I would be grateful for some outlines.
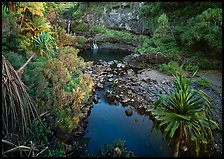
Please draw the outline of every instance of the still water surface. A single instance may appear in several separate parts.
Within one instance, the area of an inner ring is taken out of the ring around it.
[[[163,140],[160,132],[158,136],[154,141],[154,138],[156,131],[151,132],[152,126],[152,121],[149,116],[141,115],[133,109],[133,115],[128,117],[125,112],[130,106],[124,107],[120,104],[117,106],[108,102],[105,96],[105,90],[109,88],[106,86],[104,90],[98,91],[95,93],[102,98],[99,99],[99,103],[95,104],[91,111],[88,121],[87,132],[84,137],[89,139],[88,149],[89,153],[97,154],[101,146],[101,145],[114,143],[114,141],[120,139],[125,141],[125,145],[128,150],[134,152],[135,156],[156,157],[171,156],[171,150],[169,146],[167,141]],[[86,59],[84,60],[93,60],[96,62],[101,59],[105,61],[115,60],[120,60],[126,55],[130,53],[124,51],[124,55],[123,53],[117,50],[105,49],[95,50],[97,52],[92,52],[92,50],[86,50],[85,52],[81,52],[80,55]]]

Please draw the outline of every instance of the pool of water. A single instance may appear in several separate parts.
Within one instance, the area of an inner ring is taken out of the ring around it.
[[[100,96],[99,103],[92,105],[94,106],[91,110],[90,116],[88,118],[87,133],[85,134],[84,139],[88,140],[88,147],[87,149],[89,153],[97,154],[101,146],[105,144],[111,144],[120,139],[125,141],[125,146],[128,151],[132,151],[136,156],[147,157],[160,157],[171,156],[171,149],[168,145],[167,141],[162,139],[161,131],[155,139],[156,130],[151,133],[153,123],[149,116],[139,114],[138,112],[133,109],[133,116],[127,116],[124,111],[133,106],[123,107],[121,104],[117,105],[112,104],[105,98],[105,93],[108,88],[108,83],[107,81],[104,90],[96,91],[96,95]],[[120,50],[104,49],[100,49],[96,52],[92,52],[95,50],[86,50],[78,54],[83,57],[87,61],[91,60],[96,62],[100,59],[106,61],[115,60],[120,60],[124,57],[130,53]]]
[[[95,104],[91,111],[88,121],[87,132],[84,137],[89,139],[88,152],[91,153],[97,154],[101,146],[105,144],[112,144],[115,140],[120,139],[125,141],[125,145],[128,150],[134,152],[135,156],[156,157],[171,156],[171,150],[167,142],[162,139],[161,133],[154,139],[156,131],[151,132],[152,124],[153,124],[149,117],[150,116],[140,115],[137,111],[133,110],[133,116],[126,116],[125,112],[130,106],[124,107],[121,105],[116,106],[112,104],[109,104],[104,95],[105,91],[98,91],[97,94],[101,96],[99,103]]]
[[[128,51],[116,49],[108,49],[104,48],[106,49],[87,49],[79,52],[78,55],[84,58],[86,62],[87,61],[91,61],[98,62],[99,60],[108,61],[116,60],[120,60],[126,56],[130,54],[130,52]]]

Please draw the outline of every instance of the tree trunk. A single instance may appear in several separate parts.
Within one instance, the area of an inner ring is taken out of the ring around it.
[[[180,141],[181,140],[178,140],[174,148],[173,157],[178,157],[179,153]]]
[[[20,78],[22,74],[24,69],[26,66],[36,54],[34,53],[26,62],[25,64],[16,71],[19,76]]]

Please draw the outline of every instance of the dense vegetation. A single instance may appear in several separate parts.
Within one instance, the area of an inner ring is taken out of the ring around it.
[[[193,71],[197,69],[191,67],[197,67],[201,69],[221,69],[221,61],[219,60],[222,55],[222,39],[221,41],[222,33],[222,6],[220,2],[207,2],[203,3],[197,2],[194,3],[190,2],[176,3],[178,2],[146,2],[140,7],[139,14],[138,12],[140,18],[144,18],[150,31],[150,35],[137,35],[133,34],[127,30],[116,30],[108,28],[102,25],[91,25],[88,23],[82,21],[78,23],[77,30],[84,32],[89,32],[93,35],[102,35],[108,38],[121,43],[130,43],[137,46],[136,51],[143,54],[146,54],[154,52],[158,53],[159,52],[167,56],[176,57],[180,56],[182,60],[177,63],[186,64],[182,67],[189,71]],[[126,4],[132,11],[134,4],[130,2],[111,3],[87,2],[82,2],[67,10],[65,15],[71,19],[80,20],[88,14],[94,13],[99,17],[103,17],[103,8],[106,7],[112,9],[114,8],[122,10]]]
[[[3,18],[2,41],[3,46],[2,51],[2,58],[4,67],[3,72],[5,83],[3,87],[5,93],[4,98],[5,99],[3,113],[4,118],[3,122],[3,126],[4,140],[6,145],[3,154],[7,156],[14,151],[18,151],[18,147],[10,151],[6,149],[11,147],[10,142],[14,145],[23,145],[27,140],[31,140],[33,144],[25,143],[23,151],[22,156],[30,156],[31,154],[25,153],[28,148],[34,157],[38,154],[35,148],[31,149],[33,146],[40,150],[49,147],[42,155],[53,156],[65,156],[63,145],[60,149],[61,142],[52,140],[52,128],[59,127],[69,134],[79,123],[81,115],[80,109],[88,100],[91,94],[93,82],[89,75],[83,74],[82,70],[88,65],[81,58],[77,56],[78,50],[69,46],[68,40],[71,43],[73,39],[70,35],[66,34],[63,28],[56,28],[53,30],[48,18],[48,12],[54,10],[50,3],[38,2],[11,2],[2,5]],[[42,119],[42,115],[48,113],[55,118],[54,127],[49,128],[49,123],[46,124],[45,118]],[[9,79],[15,78],[15,83]],[[25,137],[20,139],[21,134]],[[36,112],[31,112],[35,108]],[[12,125],[10,121],[15,121]],[[24,83],[27,87],[27,90],[24,86]],[[19,135],[13,137],[10,135]],[[19,111],[18,105],[22,112]],[[12,108],[8,109],[9,105]],[[7,83],[8,79],[10,83]]]
[[[176,87],[170,92],[164,90],[167,95],[155,94],[161,97],[155,104],[155,108],[152,112],[153,115],[157,115],[155,122],[156,127],[160,130],[162,129],[164,136],[168,138],[174,145],[174,152],[173,156],[178,157],[180,150],[180,145],[182,144],[188,147],[193,146],[198,157],[201,147],[203,147],[203,151],[206,151],[206,146],[209,142],[213,140],[213,137],[211,128],[211,124],[215,124],[218,127],[217,123],[209,118],[210,113],[211,115],[212,100],[209,96],[202,91],[201,90],[197,91],[191,87],[191,82],[192,78],[189,80],[178,73],[174,75]],[[194,143],[195,145],[191,144]]]
[[[100,17],[104,15],[102,7],[106,6],[112,10],[114,7],[122,9],[127,4],[132,11],[133,2],[65,2],[2,2],[2,96],[2,111],[3,156],[58,156],[65,156],[65,142],[55,138],[54,129],[61,130],[68,134],[78,127],[83,114],[81,109],[89,102],[94,84],[90,75],[82,73],[84,69],[91,65],[78,56],[79,49],[73,46],[83,46],[90,41],[88,36],[103,36],[105,41],[123,43],[134,46],[136,52],[141,54],[160,53],[171,59],[169,62],[156,66],[162,71],[170,75],[178,72],[182,74],[186,71],[193,73],[200,69],[221,69],[222,43],[222,6],[220,2],[185,2],[181,3],[173,2],[146,2],[139,8],[139,17],[145,19],[151,35],[135,34],[127,30],[119,30],[108,28],[102,25],[91,25],[80,20],[89,13],[93,13]],[[189,87],[191,83],[181,76],[175,76],[177,89],[172,92],[167,92],[168,96],[162,98],[156,103],[158,107],[151,113],[161,116],[156,119],[160,129],[165,129],[165,136],[171,139],[177,136],[172,142],[179,147],[181,141],[188,143],[194,140],[196,153],[198,154],[201,146],[205,146],[213,138],[210,127],[210,123],[217,124],[208,118],[208,109],[204,105],[210,105],[208,96]],[[114,156],[133,156],[133,154],[125,149],[123,141],[119,141],[100,149],[99,157]],[[72,33],[67,35],[63,18],[77,21]],[[197,82],[198,86],[205,88],[211,87],[211,83],[204,78],[200,78]],[[180,149],[177,149],[176,157]],[[115,147],[118,152],[114,152]]]

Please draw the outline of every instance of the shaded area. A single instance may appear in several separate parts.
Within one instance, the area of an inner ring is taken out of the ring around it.
[[[114,49],[96,49],[92,50],[90,49],[86,49],[88,50],[84,50],[80,52],[79,53],[78,55],[83,57],[86,61],[91,61],[98,62],[100,60],[106,61],[119,60],[130,54],[130,52],[122,50]]]

